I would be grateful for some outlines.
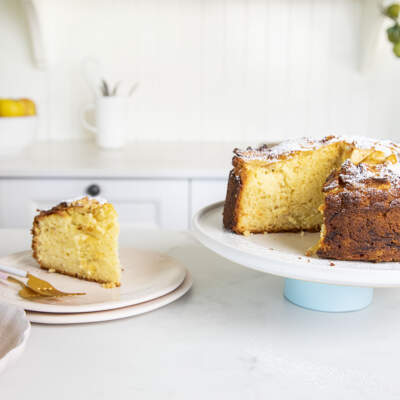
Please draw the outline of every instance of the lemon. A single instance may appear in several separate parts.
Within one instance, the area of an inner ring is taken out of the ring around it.
[[[31,116],[36,115],[36,109],[35,104],[32,100],[25,98],[23,98],[17,101],[20,103],[22,103],[22,104],[24,108],[24,115],[27,116]]]
[[[18,101],[10,99],[0,99],[0,116],[3,117],[13,117],[24,116],[25,114],[25,108],[23,104]]]

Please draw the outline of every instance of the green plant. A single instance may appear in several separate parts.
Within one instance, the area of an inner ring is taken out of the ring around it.
[[[400,9],[400,3],[393,3],[388,6],[382,9],[383,15],[384,15],[392,20],[393,25],[387,29],[387,37],[389,41],[393,44],[393,51],[396,56],[400,58],[400,27],[399,23]]]

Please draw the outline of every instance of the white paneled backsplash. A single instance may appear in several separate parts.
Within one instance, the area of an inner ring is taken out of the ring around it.
[[[132,100],[130,118],[130,140],[247,141],[268,140],[334,132],[398,138],[398,109],[400,105],[400,60],[395,60],[383,36],[377,53],[378,61],[367,74],[360,73],[358,62],[361,48],[361,22],[364,0],[75,0],[63,1],[37,0],[43,23],[42,28],[50,64],[48,69],[40,71],[33,64],[29,48],[29,36],[21,7],[14,0],[1,0],[0,33],[3,58],[0,67],[0,96],[30,96],[38,102],[41,120],[39,138],[59,140],[87,138],[79,122],[79,107],[93,99],[82,75],[82,59],[89,57],[97,58],[104,66],[106,78],[115,81],[140,82],[140,88]]]

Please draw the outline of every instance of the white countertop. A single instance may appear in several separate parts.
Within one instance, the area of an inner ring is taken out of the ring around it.
[[[139,231],[124,230],[121,236],[121,245],[142,247],[165,251],[182,261],[192,272],[194,285],[190,293],[171,305],[144,315],[123,320],[93,324],[62,326],[33,325],[31,336],[24,354],[15,365],[0,376],[1,399],[24,400],[28,398],[45,400],[82,399],[199,400],[210,399],[248,400],[259,399],[315,399],[388,400],[400,398],[400,382],[398,377],[400,317],[400,289],[376,289],[373,305],[359,312],[334,314],[309,311],[292,305],[282,297],[283,279],[247,269],[220,258],[198,244],[188,234],[164,231]],[[0,230],[0,256],[30,247],[29,233],[25,231]]]
[[[83,178],[87,177],[158,178],[174,178],[178,179],[193,178],[207,178],[226,179],[231,166],[232,152],[235,147],[245,147],[249,144],[227,143],[155,142],[151,143],[130,143],[121,150],[100,150],[92,142],[68,142],[37,143],[17,155],[4,158],[0,158],[0,177],[79,177]]]

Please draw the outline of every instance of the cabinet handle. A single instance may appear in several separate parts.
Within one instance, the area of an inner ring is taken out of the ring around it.
[[[91,185],[87,187],[86,192],[87,195],[94,197],[99,195],[101,191],[100,186],[96,184],[91,184]]]

